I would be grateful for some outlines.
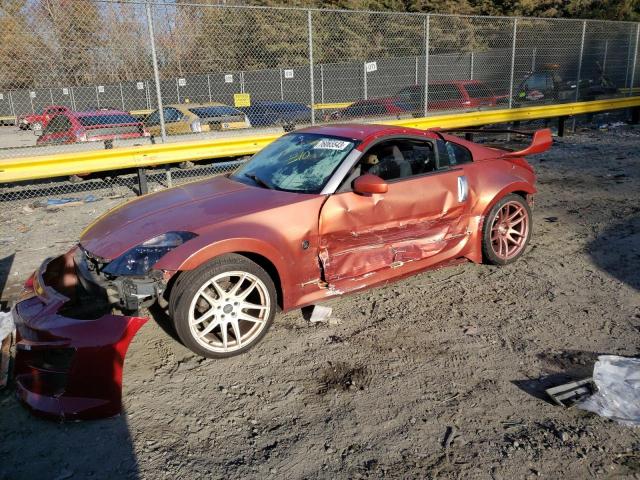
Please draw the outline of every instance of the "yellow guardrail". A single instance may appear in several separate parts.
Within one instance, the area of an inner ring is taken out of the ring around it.
[[[246,136],[119,148],[104,150],[26,157],[16,159],[0,160],[0,183],[20,181],[94,172],[143,167],[188,161],[249,155],[253,154],[284,133]],[[640,107],[640,96],[593,101],[510,109],[475,111],[427,117],[384,121],[385,124],[422,129],[438,127],[445,128],[469,127],[529,120],[569,116],[618,109]]]

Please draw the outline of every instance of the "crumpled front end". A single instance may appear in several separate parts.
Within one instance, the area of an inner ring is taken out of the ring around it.
[[[122,372],[125,355],[131,340],[148,318],[112,314],[108,305],[97,295],[92,301],[77,276],[74,258],[75,249],[62,256],[48,260],[27,280],[22,298],[12,310],[17,332],[15,367],[15,379],[18,398],[36,414],[61,420],[102,418],[118,414],[121,409]]]

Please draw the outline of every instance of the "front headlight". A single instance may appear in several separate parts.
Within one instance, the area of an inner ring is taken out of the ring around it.
[[[145,275],[163,256],[176,247],[197,236],[196,234],[189,232],[179,231],[177,232],[169,232],[155,237],[129,250],[108,264],[102,271],[105,273],[116,276],[131,275]]]

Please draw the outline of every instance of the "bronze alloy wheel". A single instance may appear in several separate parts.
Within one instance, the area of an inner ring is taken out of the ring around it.
[[[528,236],[529,224],[529,218],[528,213],[520,202],[511,201],[503,205],[498,211],[493,219],[491,229],[491,243],[494,254],[500,258],[507,261],[517,257],[525,247]]]
[[[522,255],[531,235],[531,211],[525,199],[521,195],[511,194],[498,201],[487,215],[483,230],[483,258],[490,263],[501,265],[505,265],[513,262]]]

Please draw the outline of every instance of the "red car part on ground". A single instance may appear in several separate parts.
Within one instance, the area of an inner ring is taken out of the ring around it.
[[[529,147],[516,153],[476,144],[442,132],[376,125],[334,125],[294,131],[271,144],[230,177],[216,177],[138,198],[103,215],[83,232],[79,245],[65,255],[46,262],[25,286],[25,298],[12,309],[18,333],[16,382],[21,400],[39,414],[61,418],[95,418],[116,413],[120,406],[122,364],[128,343],[145,320],[133,314],[114,315],[112,309],[132,310],[158,302],[168,309],[182,343],[201,355],[223,357],[245,352],[264,336],[278,305],[286,311],[394,280],[425,270],[467,260],[507,264],[522,255],[531,231],[529,203],[535,191],[535,174],[523,156],[544,151],[552,144],[550,130],[539,130]],[[333,158],[340,159],[330,171],[316,170],[310,178],[327,175],[315,191],[278,190],[272,183],[286,170],[294,173],[279,179],[291,188],[301,179],[299,169],[314,168]],[[268,166],[284,151],[283,168],[267,181],[254,174],[265,158]],[[168,240],[175,246],[161,250]]]

